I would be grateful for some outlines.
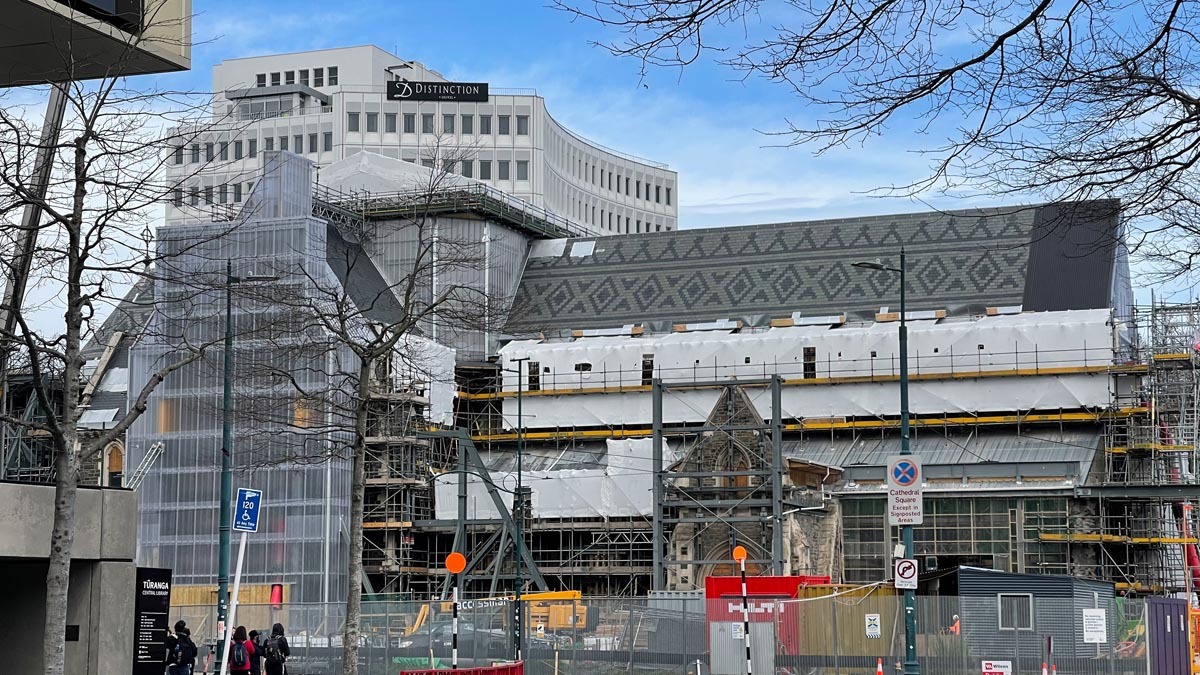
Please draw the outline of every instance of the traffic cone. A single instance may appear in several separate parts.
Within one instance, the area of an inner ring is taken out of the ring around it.
[[[1041,675],[1048,675],[1048,671],[1046,662],[1043,662],[1041,671]]]
[[[1056,664],[1052,664],[1051,667],[1051,675],[1057,675],[1057,669]]]
[[[883,675],[883,671],[882,658],[877,658],[877,667],[874,675]]]

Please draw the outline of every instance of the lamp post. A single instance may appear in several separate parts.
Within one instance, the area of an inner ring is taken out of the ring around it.
[[[232,285],[243,282],[278,280],[273,276],[255,276],[237,277],[233,275],[231,261],[227,259],[225,285],[225,323],[223,377],[223,411],[219,515],[218,604],[217,621],[221,639],[218,644],[217,653],[218,664],[224,657],[224,647],[228,640],[229,627],[226,623],[228,617],[229,597],[232,502],[232,406],[233,352]]]
[[[524,516],[523,469],[524,438],[523,419],[523,392],[526,363],[530,357],[521,357],[510,360],[516,365],[516,369],[503,369],[507,372],[515,372],[517,376],[517,477],[516,491],[514,496],[516,561],[515,566],[514,615],[514,626],[515,660],[520,661],[522,657],[522,614],[521,597],[522,583],[523,525]]]
[[[899,346],[901,430],[901,455],[911,455],[908,368],[908,346],[906,316],[906,260],[904,248],[900,252],[899,268],[884,266],[881,261],[869,262],[854,262],[853,266],[869,270],[898,273],[900,284],[899,303],[900,307]],[[919,675],[920,668],[916,655],[915,591],[907,588],[904,593],[905,629],[905,656],[903,664],[903,675]],[[914,538],[912,525],[901,525],[901,536],[906,558],[912,559],[914,555]]]

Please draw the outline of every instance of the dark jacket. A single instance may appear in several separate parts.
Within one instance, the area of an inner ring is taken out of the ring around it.
[[[290,648],[284,634],[284,629],[281,624],[277,623],[273,626],[271,638],[264,642],[264,655],[266,652],[266,646],[271,639],[277,640],[279,650],[285,660],[290,656]],[[280,675],[286,672],[286,667],[281,663],[273,663],[266,661],[266,671],[267,675]]]

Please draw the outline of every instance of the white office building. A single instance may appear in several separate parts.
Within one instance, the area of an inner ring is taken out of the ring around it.
[[[585,139],[556,121],[534,89],[492,89],[485,83],[452,83],[435,71],[372,46],[354,47],[227,60],[213,66],[215,128],[183,142],[167,162],[170,179],[184,180],[167,212],[170,223],[202,218],[207,206],[234,205],[246,200],[264,150],[289,150],[325,166],[363,151],[429,166],[447,166],[457,174],[482,182],[570,220],[588,232],[606,234],[665,231],[677,228],[678,204],[677,174],[664,164],[621,153]]]

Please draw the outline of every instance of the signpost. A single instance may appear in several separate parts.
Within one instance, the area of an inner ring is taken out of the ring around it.
[[[865,615],[865,631],[867,639],[877,639],[881,638],[881,627],[880,614],[876,613]]]
[[[139,567],[136,571],[136,595],[135,599],[133,675],[162,675],[169,618],[171,579],[171,569],[145,568]]]
[[[747,675],[752,675],[751,636],[750,636],[749,613],[748,595],[746,577],[746,565],[747,551],[744,546],[739,545],[734,548],[732,553],[734,560],[738,562],[740,567],[744,638],[746,658]]]
[[[888,518],[889,525],[917,525],[923,523],[923,498],[922,494],[923,472],[919,458],[912,455],[896,455],[887,458]]]
[[[247,542],[247,533],[258,532],[259,515],[262,504],[262,491],[239,487],[234,508],[234,517],[232,529],[241,533],[229,614],[222,635],[222,649],[219,653],[223,655],[220,673],[224,675],[228,672],[229,663],[231,628],[236,625],[236,615],[241,577]]]
[[[467,561],[461,553],[452,552],[445,558],[445,567],[454,576],[453,589],[452,634],[452,670],[458,670],[458,665],[459,591],[459,574],[465,570]]]
[[[1082,618],[1083,642],[1089,644],[1103,644],[1107,642],[1107,625],[1106,610],[1102,608],[1094,609],[1082,609]]]
[[[918,586],[918,568],[917,561],[912,559],[902,558],[904,559],[896,559],[894,563],[894,587],[901,590],[917,590]]]

